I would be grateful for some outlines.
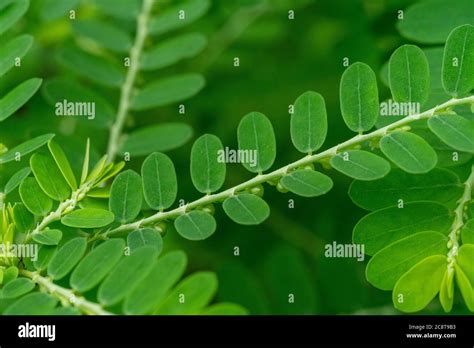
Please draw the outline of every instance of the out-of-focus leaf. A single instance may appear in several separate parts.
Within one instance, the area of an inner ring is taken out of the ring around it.
[[[15,65],[15,59],[22,58],[28,51],[31,47],[33,43],[33,37],[30,35],[22,35],[12,39],[4,45],[0,54],[0,76],[4,75],[8,71]]]
[[[39,136],[29,140],[19,145],[0,155],[0,164],[4,164],[8,162],[12,161],[19,157],[24,156],[29,153],[39,148],[47,143],[51,139],[54,137],[54,134],[45,134],[40,136]]]
[[[9,117],[13,114],[29,100],[36,92],[39,88],[43,80],[39,78],[32,78],[23,82],[17,86],[7,94],[0,99],[0,121],[3,121]]]
[[[247,315],[248,313],[247,309],[237,304],[231,303],[219,303],[210,306],[203,310],[200,314],[203,315]]]
[[[82,20],[72,21],[72,28],[75,33],[86,38],[96,42],[99,46],[107,48],[113,51],[123,53],[128,52],[132,45],[132,40],[129,34],[118,27],[110,23],[104,21],[92,19],[88,19],[86,20]]]
[[[59,1],[55,0],[43,0],[42,3],[41,10],[40,14],[43,20],[51,21],[67,15],[71,10],[75,10],[81,0],[63,0]]]
[[[17,172],[9,179],[5,185],[3,192],[7,195],[20,185],[25,178],[28,177],[31,172],[31,170],[29,167],[25,167]]]
[[[29,0],[19,0],[15,1],[10,1],[6,8],[2,8],[0,14],[0,35],[7,30],[12,26],[24,15],[27,10],[29,6]]]
[[[466,222],[463,227],[461,233],[462,240],[463,244],[474,244],[474,218],[472,218]]]
[[[98,7],[100,11],[104,13],[120,19],[133,20],[137,18],[140,12],[142,0],[93,0],[94,5]]]

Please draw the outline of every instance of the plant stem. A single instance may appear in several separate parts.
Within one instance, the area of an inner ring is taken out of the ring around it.
[[[78,309],[82,312],[86,314],[95,315],[111,315],[111,313],[103,309],[99,304],[91,302],[87,300],[83,297],[75,295],[71,289],[64,288],[56,284],[49,279],[40,275],[38,272],[31,272],[24,269],[20,270],[20,274],[31,279],[35,283],[37,284],[47,292],[51,295],[59,299],[64,306],[71,305]]]
[[[353,146],[375,138],[382,137],[390,132],[417,120],[430,118],[440,112],[457,105],[474,103],[474,95],[459,99],[452,99],[421,113],[408,116],[389,125],[366,134],[359,134],[348,140],[319,153],[306,156],[294,162],[273,171],[267,174],[259,174],[251,179],[219,193],[210,194],[187,204],[169,211],[160,211],[155,214],[132,223],[122,225],[116,228],[100,233],[93,235],[89,240],[89,242],[99,239],[106,239],[110,236],[122,232],[137,229],[144,225],[153,224],[166,219],[174,218],[185,213],[189,210],[215,202],[224,200],[238,192],[269,181],[277,179],[288,173],[289,171],[323,159],[332,157],[342,150],[347,149]]]
[[[139,67],[139,62],[148,30],[148,22],[154,0],[144,0],[143,3],[141,12],[138,17],[135,41],[130,51],[130,66],[127,73],[125,81],[121,88],[119,106],[115,123],[112,125],[108,144],[107,157],[109,162],[113,162],[118,150],[123,127],[127,115],[129,110],[132,89],[135,83],[136,77]]]

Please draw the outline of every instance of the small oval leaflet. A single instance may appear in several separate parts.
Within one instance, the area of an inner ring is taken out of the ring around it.
[[[156,210],[165,209],[169,208],[172,205],[176,198],[177,192],[177,180],[174,165],[170,158],[164,154],[160,153],[153,153],[146,158],[142,165],[141,173],[142,173],[144,196],[146,201],[150,207]]]
[[[252,112],[243,117],[240,122],[237,130],[240,157],[239,160],[246,169],[254,173],[263,172],[271,167],[276,157],[276,142],[272,124],[266,116],[258,112]]]
[[[35,285],[30,279],[24,278],[18,278],[13,280],[4,286],[0,294],[0,298],[5,299],[11,299],[19,297],[29,292],[34,289]]]
[[[24,204],[30,212],[36,215],[45,216],[52,208],[53,203],[51,199],[46,195],[40,187],[36,179],[32,177],[29,177],[24,179],[20,186],[19,191],[21,199]]]
[[[47,315],[51,313],[57,304],[58,300],[47,294],[39,292],[35,292],[22,297],[12,304],[5,309],[2,315]]]
[[[29,100],[36,92],[39,88],[43,80],[39,78],[32,78],[23,82],[17,86],[7,94],[0,99],[0,122],[5,120],[13,114]]]
[[[378,91],[375,73],[366,63],[356,62],[347,68],[343,73],[340,84],[340,94],[341,112],[344,120],[349,129],[355,132],[362,132],[371,129],[375,124],[379,115],[379,104]]]
[[[383,137],[380,141],[380,147],[385,156],[386,156],[399,167],[408,173],[417,174],[427,173],[435,167],[437,163],[437,154],[429,144],[421,137],[412,133],[397,131]]]
[[[391,166],[386,160],[370,152],[359,150],[349,150],[332,157],[330,163],[332,167],[344,174],[355,179],[368,181],[382,178],[390,172]]]
[[[109,204],[109,209],[115,216],[115,221],[116,221],[122,224],[132,221],[137,217],[141,209],[143,197],[143,192],[142,181],[140,175],[132,170],[126,170],[118,175],[114,180],[111,188]]]
[[[467,95],[474,87],[474,25],[467,24],[455,28],[450,34],[446,42],[443,59],[442,72],[442,83],[445,91],[452,96],[457,97]]]
[[[445,274],[444,274],[440,289],[439,296],[440,302],[443,308],[446,313],[451,311],[453,305],[454,293],[454,284],[453,280],[454,272],[451,272],[451,276],[448,275],[448,271],[446,270]]]
[[[291,192],[304,197],[314,197],[323,195],[330,191],[333,186],[331,178],[319,172],[306,169],[301,169],[289,173],[281,178],[280,182],[283,187]]]
[[[474,244],[474,218],[472,218],[465,223],[462,229],[461,234],[462,242],[465,244]]]
[[[460,290],[462,296],[465,302],[468,309],[472,312],[474,311],[474,303],[473,288],[469,280],[463,270],[459,266],[455,264],[455,272],[456,282]]]
[[[191,154],[190,168],[192,181],[197,190],[202,193],[211,193],[217,191],[224,184],[226,173],[226,169],[225,158],[221,158],[224,153],[223,144],[217,136],[210,134],[204,134],[196,140],[192,147]]]
[[[13,219],[15,223],[15,227],[17,231],[24,233],[28,231],[34,227],[35,223],[34,217],[24,204],[19,203],[15,203],[13,210]]]
[[[175,220],[174,224],[177,231],[181,236],[187,239],[192,240],[203,240],[210,237],[214,233],[216,229],[216,222],[212,215],[203,211],[196,210],[185,214],[181,215]]]
[[[270,211],[268,204],[261,198],[255,195],[246,193],[235,195],[228,198],[223,202],[223,208],[225,212],[231,219],[237,223],[245,225],[256,225],[261,223],[268,218]]]
[[[231,303],[220,303],[209,306],[200,313],[202,315],[220,315],[218,316],[225,315],[248,315],[249,311],[245,308],[237,304]]]
[[[156,249],[158,256],[161,252],[163,247],[163,240],[161,234],[156,230],[152,228],[142,228],[137,230],[130,233],[127,237],[127,244],[130,249],[130,252],[134,252],[136,250],[141,247],[148,246],[154,247]]]
[[[422,104],[426,102],[428,98],[430,90],[430,75],[428,61],[423,51],[418,47],[414,45],[403,45],[394,51],[389,61],[389,79],[390,87],[394,101],[398,102],[417,103]]]
[[[428,125],[431,131],[434,133],[445,143],[456,150],[474,153],[474,121],[470,121],[463,117],[455,115],[442,115],[431,117],[428,121]]]
[[[33,234],[33,240],[40,244],[47,245],[58,245],[58,244],[61,240],[63,235],[61,230],[56,229],[51,229],[43,231],[41,233],[37,233]]]
[[[31,170],[29,167],[25,167],[17,172],[9,179],[5,185],[3,192],[7,195],[11,192],[22,183],[25,178],[28,177],[31,172]]]
[[[293,144],[301,153],[312,153],[321,147],[325,140],[327,133],[327,113],[324,99],[319,93],[308,91],[298,97],[294,104],[294,112],[290,120],[290,131]]]
[[[45,134],[27,141],[19,145],[0,155],[0,164],[4,164],[9,162],[15,160],[17,154],[24,156],[29,153],[39,148],[47,143],[51,139],[56,135],[53,134]]]
[[[75,191],[77,188],[77,182],[74,174],[70,164],[62,148],[52,139],[48,143],[48,147],[53,157],[53,158],[61,172],[63,176],[72,190]]]
[[[114,221],[114,214],[105,209],[91,208],[86,208],[82,209],[76,210],[62,217],[61,222],[65,225],[70,227],[85,228],[95,228],[104,227],[110,224]]]
[[[35,153],[30,159],[30,166],[42,190],[52,199],[58,201],[63,201],[69,198],[71,191],[69,186],[53,158],[48,153],[48,155],[41,153]]]
[[[70,283],[73,289],[79,292],[84,292],[89,290],[98,285],[101,281],[119,261],[123,254],[125,243],[122,239],[110,239],[90,251],[79,263],[71,274]]]
[[[62,278],[68,274],[80,260],[84,254],[87,246],[87,239],[82,237],[78,237],[70,240],[60,247],[58,251],[55,253],[50,262],[47,269],[47,272],[49,276],[56,280]]]

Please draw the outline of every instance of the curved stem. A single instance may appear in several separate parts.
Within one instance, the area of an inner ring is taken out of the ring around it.
[[[38,272],[31,272],[24,269],[20,270],[20,274],[30,279],[37,284],[48,293],[52,296],[60,300],[61,303],[66,306],[69,305],[73,306],[78,309],[84,314],[97,315],[111,315],[111,313],[103,309],[99,304],[88,301],[84,297],[78,296],[70,289],[64,288],[56,284],[49,279],[40,275]]]
[[[233,195],[237,192],[250,188],[254,186],[280,178],[291,170],[334,156],[341,151],[375,138],[382,137],[390,132],[420,119],[427,119],[435,115],[440,112],[457,105],[468,104],[474,103],[474,96],[462,98],[449,100],[433,108],[418,114],[413,114],[391,124],[366,134],[359,134],[348,140],[319,153],[306,156],[294,162],[273,171],[267,174],[259,174],[253,178],[240,184],[221,192],[207,195],[201,198],[182,206],[169,211],[160,211],[155,214],[132,223],[122,225],[118,227],[92,236],[89,240],[89,242],[99,239],[106,239],[110,236],[122,232],[137,229],[144,225],[153,224],[166,219],[174,218],[185,213],[189,210],[215,202],[223,200]]]
[[[124,123],[129,110],[132,89],[135,83],[136,77],[139,67],[139,62],[148,30],[148,22],[154,0],[144,0],[143,3],[141,12],[138,17],[135,41],[130,51],[130,66],[127,73],[125,81],[121,88],[119,106],[115,123],[112,125],[108,144],[107,155],[109,162],[113,162],[119,148],[120,139]]]

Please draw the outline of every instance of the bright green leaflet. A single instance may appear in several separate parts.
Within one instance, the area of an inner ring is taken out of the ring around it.
[[[31,177],[24,179],[20,186],[19,191],[21,199],[28,210],[32,213],[36,215],[45,216],[52,208],[53,202],[43,191],[35,178]]]
[[[63,235],[62,234],[61,230],[55,229],[49,229],[51,230],[46,230],[41,232],[33,235],[33,240],[40,244],[47,245],[58,245],[58,244],[61,240]]]
[[[428,98],[430,90],[430,75],[428,62],[426,57],[422,50],[418,47],[413,45],[403,45],[394,51],[389,62],[389,79],[390,87],[394,101],[399,102],[403,102],[424,104]]]
[[[152,228],[142,228],[132,232],[127,236],[127,245],[130,249],[130,252],[133,252],[139,248],[146,246],[151,246],[155,248],[159,256],[163,248],[163,240],[160,233],[156,230]]]
[[[121,152],[128,152],[133,156],[142,156],[147,155],[153,152],[165,152],[182,146],[192,137],[193,131],[191,127],[184,123],[162,123],[160,124],[141,128],[131,133],[125,140],[121,148]]]
[[[13,114],[29,100],[36,92],[39,88],[43,80],[39,78],[32,78],[23,82],[17,86],[7,94],[0,99],[0,121],[3,121],[9,117]]]
[[[383,137],[380,141],[380,147],[382,151],[389,159],[406,172],[414,174],[418,174],[427,173],[437,165],[437,157],[436,153],[430,145],[421,137],[411,133],[396,131]]]
[[[198,210],[181,215],[175,220],[174,225],[178,233],[185,238],[191,240],[203,240],[210,237],[214,233],[216,229],[216,222],[212,215],[203,211],[196,211]]]
[[[447,265],[446,260],[446,256],[436,255],[426,258],[415,265],[398,280],[393,291],[393,303],[396,308],[404,312],[415,312],[423,309],[430,303],[439,291]]]
[[[22,58],[28,51],[31,47],[33,43],[33,37],[30,35],[21,35],[10,40],[2,49],[0,56],[0,77],[8,71],[14,66],[16,58]]]
[[[95,228],[104,227],[110,224],[114,221],[114,214],[111,212],[104,209],[94,208],[84,208],[82,209],[76,210],[62,217],[61,222],[65,225],[70,227],[85,228]]]
[[[244,116],[240,121],[237,132],[238,138],[239,150],[243,150],[243,158],[240,158],[242,165],[251,172],[256,173],[265,171],[271,167],[276,157],[276,142],[272,124],[266,116],[258,112],[253,112]]]
[[[47,269],[49,262],[56,252],[57,248],[54,246],[40,245],[38,252],[38,256],[36,261],[33,262],[34,268],[39,271],[43,271],[43,270]]]
[[[472,261],[474,258],[474,245],[470,244],[465,244],[460,247],[458,253],[456,260],[458,265],[463,271],[469,280],[471,284],[474,284],[474,268],[472,265]]]
[[[7,284],[12,281],[18,277],[19,271],[17,267],[15,266],[10,266],[4,271],[3,284]]]
[[[39,148],[47,143],[51,139],[54,137],[54,134],[45,134],[40,136],[39,136],[25,142],[19,145],[0,155],[0,164],[4,164],[14,160],[17,156],[17,154],[24,156],[29,153]]]
[[[74,174],[70,164],[64,152],[60,146],[55,142],[51,139],[48,143],[48,147],[55,161],[63,176],[66,180],[71,189],[74,191],[77,189],[77,182]]]
[[[341,112],[344,120],[349,129],[355,132],[362,132],[371,129],[375,124],[379,114],[379,104],[377,83],[375,74],[371,68],[365,63],[357,62],[347,68],[343,73],[340,84],[340,94]]]
[[[456,282],[458,286],[468,309],[472,312],[474,312],[474,293],[472,285],[463,270],[457,265],[455,265],[455,274]]]
[[[23,233],[28,231],[34,227],[34,217],[30,212],[25,206],[25,205],[20,203],[16,203],[13,208],[13,217],[15,224],[15,226],[16,230]]]
[[[58,251],[54,255],[48,265],[47,272],[49,276],[56,280],[62,278],[68,274],[80,260],[84,254],[87,246],[87,242],[86,238],[78,237],[70,240],[60,247]]]
[[[465,244],[474,244],[474,218],[468,220],[464,225],[461,232],[462,242]]]
[[[446,313],[451,311],[453,305],[454,295],[453,297],[454,291],[454,284],[453,280],[454,272],[448,272],[448,270],[446,270],[445,274],[444,274],[440,289],[439,296],[440,302],[443,308]]]
[[[150,207],[156,210],[165,209],[170,207],[176,199],[177,191],[177,181],[175,169],[173,163],[167,155],[160,153],[153,153],[146,158],[142,165],[141,173],[142,173],[144,196],[146,201]]]
[[[445,169],[440,169],[436,168],[425,174],[410,174],[398,169],[394,169],[384,178],[371,182],[355,180],[351,185],[349,191],[349,195],[355,204],[367,210],[374,210],[396,205],[401,200],[405,203],[417,201],[431,201],[444,203],[461,196],[462,192],[461,184],[458,177],[453,173]]]
[[[29,167],[25,167],[14,174],[6,183],[3,192],[7,195],[11,192],[22,183],[25,178],[28,177],[31,172],[31,170]]]
[[[26,278],[18,278],[13,280],[7,284],[3,287],[0,293],[0,298],[6,299],[10,299],[17,298],[29,292],[34,289],[35,285],[32,281]]]
[[[356,225],[353,231],[353,239],[354,243],[365,245],[365,253],[369,255],[373,255],[385,247],[398,240],[418,232],[431,231],[439,232],[446,234],[453,220],[453,217],[445,206],[432,202],[416,202],[405,204],[403,208],[393,207],[385,208],[371,213],[362,218]]]
[[[314,197],[323,195],[330,191],[333,185],[331,178],[319,172],[308,169],[300,169],[292,172],[282,177],[280,181],[281,185],[286,189],[298,195],[305,197]]]
[[[247,309],[239,305],[232,303],[219,303],[210,306],[203,310],[200,314],[203,315],[245,315],[249,314]]]
[[[431,131],[434,133],[445,143],[456,150],[474,153],[474,121],[470,121],[463,117],[455,115],[442,115],[433,117],[428,120],[428,125]]]
[[[56,163],[50,154],[36,153],[30,158],[30,166],[42,190],[52,199],[58,201],[63,201],[70,197],[71,191],[69,186]]]
[[[84,292],[89,290],[99,284],[119,261],[122,256],[124,251],[125,243],[122,239],[111,239],[98,246],[89,252],[79,263],[72,273],[70,280],[71,287],[78,292]]]
[[[458,97],[466,95],[474,88],[474,25],[464,25],[457,28],[451,32],[446,42],[443,59],[442,72],[442,80],[443,86],[446,92],[454,97]]]
[[[214,273],[206,272],[198,272],[182,280],[169,295],[159,306],[155,314],[179,315],[190,314],[198,314],[210,301],[216,292],[217,290],[217,278]],[[181,303],[179,299],[181,295],[184,295],[185,302]]]
[[[130,256],[124,257],[106,278],[99,288],[98,293],[98,298],[101,303],[107,306],[110,306],[116,304],[125,298],[146,275],[148,274],[152,267],[157,256],[156,249],[148,246],[147,247],[143,247],[130,254]]]
[[[0,12],[0,34],[4,33],[7,30],[12,26],[24,15],[27,10],[29,6],[29,0],[19,0],[14,2],[13,2]]]
[[[367,266],[366,272],[367,280],[374,286],[383,290],[391,290],[399,278],[418,262],[429,256],[436,255],[447,255],[448,251],[447,246],[448,239],[445,235],[439,232],[419,232],[399,240],[378,251],[370,260]]]
[[[187,74],[177,75],[159,80],[154,81],[148,84],[133,97],[131,103],[131,107],[133,110],[140,111],[167,105],[187,99],[197,94],[205,85],[205,80],[200,74],[191,73]]]
[[[223,203],[223,208],[226,214],[234,221],[239,224],[248,225],[256,225],[261,223],[268,218],[270,211],[268,204],[261,198],[255,195],[246,193],[242,193],[228,198]]]
[[[224,155],[224,149],[222,143],[219,138],[211,134],[204,134],[195,141],[192,148],[191,153],[190,168],[192,181],[197,190],[202,193],[211,193],[217,191],[224,184],[226,173],[226,167]]]
[[[186,254],[181,251],[174,251],[165,255],[156,261],[148,275],[141,281],[125,300],[123,308],[126,314],[148,314],[155,310],[158,305],[163,301],[171,288],[181,277],[185,270],[187,262]]]
[[[126,170],[118,175],[114,180],[111,188],[109,204],[109,209],[115,216],[115,221],[116,221],[122,224],[132,221],[137,217],[140,212],[143,198],[143,194],[142,181],[140,175],[132,170]]]
[[[384,159],[376,155],[366,151],[358,150],[349,150],[332,157],[330,163],[332,167],[344,174],[355,179],[362,180],[373,180],[382,178],[389,173],[391,168],[389,163]]]
[[[58,300],[44,293],[38,292],[28,294],[12,304],[3,312],[3,315],[47,315],[51,313],[54,308],[57,304]]]
[[[301,153],[311,153],[319,149],[324,142],[327,134],[327,113],[324,99],[319,93],[308,91],[298,97],[294,104],[294,112],[290,120],[290,131],[293,144]]]

